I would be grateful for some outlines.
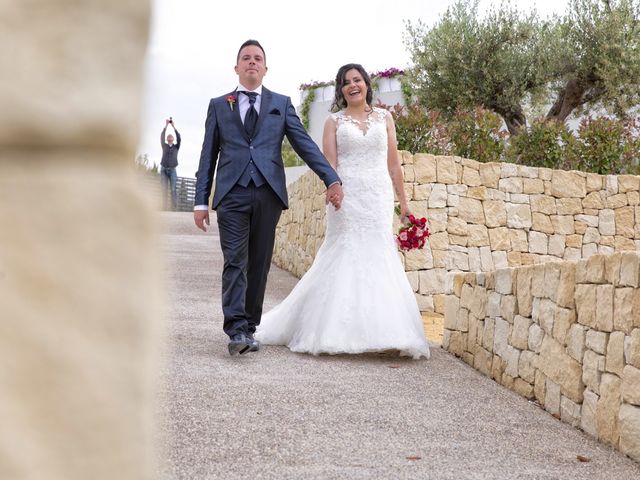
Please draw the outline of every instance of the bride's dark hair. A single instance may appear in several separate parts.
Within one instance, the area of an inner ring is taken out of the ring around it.
[[[367,87],[366,102],[370,107],[372,105],[373,95],[371,84],[371,78],[362,65],[354,63],[350,63],[340,67],[337,73],[335,83],[335,93],[333,102],[331,106],[331,111],[339,111],[347,106],[346,100],[342,92],[342,89],[345,85],[345,76],[348,71],[354,69],[358,71],[362,77]]]

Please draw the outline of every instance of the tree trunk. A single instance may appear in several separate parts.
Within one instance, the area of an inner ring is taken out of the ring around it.
[[[597,101],[607,90],[603,87],[598,85],[595,78],[590,78],[585,81],[574,79],[569,80],[563,89],[559,92],[558,97],[548,113],[546,118],[552,120],[564,122],[569,115],[577,108],[585,104]]]
[[[583,98],[587,89],[585,85],[576,79],[571,79],[559,93],[557,98],[547,114],[547,119],[564,122],[571,112],[584,103]]]
[[[526,118],[522,109],[518,104],[515,107],[507,108],[495,106],[489,107],[495,112],[499,114],[503,118],[508,130],[511,135],[516,135],[522,127],[526,125]]]

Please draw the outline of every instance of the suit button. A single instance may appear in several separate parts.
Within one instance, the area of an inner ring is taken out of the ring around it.
[[[252,146],[249,147],[251,151],[252,150],[255,148]]]

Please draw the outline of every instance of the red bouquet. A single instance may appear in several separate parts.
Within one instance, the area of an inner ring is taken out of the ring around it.
[[[396,242],[399,248],[406,251],[423,248],[430,233],[426,224],[427,220],[425,217],[418,219],[413,215],[408,216],[409,223],[404,225],[400,228],[396,237]]]

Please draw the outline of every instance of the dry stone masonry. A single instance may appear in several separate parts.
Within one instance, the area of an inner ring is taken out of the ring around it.
[[[459,272],[488,272],[500,268],[585,258],[598,254],[640,250],[640,224],[636,225],[636,217],[640,218],[640,177],[631,175],[609,176],[573,171],[569,172],[504,163],[483,163],[463,158],[401,152],[405,178],[405,187],[413,214],[428,217],[431,234],[427,247],[402,254],[407,274],[415,290],[421,310],[444,313],[444,298],[452,291],[453,275]],[[300,276],[308,269],[324,235],[324,187],[310,171],[290,188],[291,208],[283,214],[278,230],[274,262]]]
[[[550,413],[640,461],[640,255],[634,252],[595,255],[586,260],[559,262],[499,269],[494,272],[458,274],[454,279],[453,293],[446,298],[443,347],[497,382],[538,403]]]
[[[443,347],[497,382],[536,402],[552,414],[640,461],[640,256],[640,176],[607,175],[529,167],[506,163],[481,163],[468,159],[401,152],[407,194],[413,214],[428,217],[431,235],[426,249],[399,253],[421,309],[444,314]],[[311,171],[290,188],[291,208],[283,213],[278,229],[273,261],[300,277],[310,266],[324,236],[324,187]]]

